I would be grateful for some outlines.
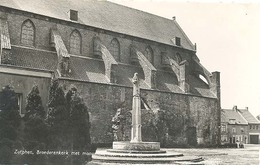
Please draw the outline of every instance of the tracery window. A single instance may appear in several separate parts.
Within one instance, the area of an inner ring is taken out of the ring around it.
[[[75,30],[71,33],[70,38],[70,53],[73,54],[81,54],[81,39],[82,41],[80,33],[76,30]]]
[[[178,64],[180,64],[182,60],[181,56],[177,51],[176,56],[176,60]]]
[[[153,51],[151,47],[149,46],[148,46],[145,51],[145,55],[148,60],[153,64],[154,60],[153,62],[154,59],[153,58]]]
[[[27,20],[23,22],[21,30],[21,44],[23,45],[30,46],[34,46],[35,34],[35,27],[33,23],[31,22],[33,21]]]
[[[110,46],[110,52],[116,60],[116,61],[120,61],[120,45],[117,39],[115,38],[111,41]]]

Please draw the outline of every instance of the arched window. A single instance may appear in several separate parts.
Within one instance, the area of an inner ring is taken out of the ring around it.
[[[120,61],[120,45],[117,39],[115,38],[111,41],[110,46],[110,53],[112,54],[116,61]]]
[[[149,46],[148,46],[145,51],[145,56],[153,65],[154,60],[153,62],[154,59],[153,58],[153,51],[151,47]]]
[[[75,30],[71,33],[70,38],[70,53],[73,54],[81,54],[81,36],[79,32],[80,31]]]
[[[21,44],[23,45],[30,46],[34,46],[35,36],[35,27],[32,21],[28,20],[27,20],[23,22],[21,29]]]
[[[176,56],[176,61],[179,65],[180,64],[182,60],[181,56],[177,51]]]

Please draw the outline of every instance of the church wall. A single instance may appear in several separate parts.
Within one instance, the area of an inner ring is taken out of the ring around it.
[[[217,106],[217,100],[213,98],[199,97],[191,95],[180,94],[150,90],[145,90],[141,89],[141,96],[152,110],[142,110],[142,121],[143,141],[160,141],[163,146],[170,146],[187,145],[192,141],[196,141],[196,143],[210,145],[217,143],[217,133],[218,129],[217,122],[217,117],[218,113]],[[68,90],[71,84],[75,85],[83,98],[88,108],[90,114],[92,143],[112,143],[113,139],[112,126],[111,118],[115,115],[117,108],[122,108],[124,113],[131,110],[132,102],[132,88],[121,86],[84,82],[61,80],[64,89]],[[130,141],[130,129],[131,119],[127,117],[125,129],[126,139]],[[192,138],[188,132],[190,128],[194,128],[196,134]],[[157,117],[161,112],[165,112],[167,119]]]
[[[207,143],[214,144],[217,140],[217,119],[218,112],[217,99],[184,94],[171,93],[153,90],[142,90],[142,96],[152,110],[143,111],[144,116],[143,123],[143,139],[147,141],[160,141],[162,144],[169,145],[193,143],[194,139],[187,139],[192,136],[188,132],[195,132],[198,138],[194,140],[199,143]],[[15,13],[8,13],[7,17],[9,26],[9,31],[12,45],[20,45],[21,27],[23,21],[29,19],[34,23],[36,30],[35,48],[47,50],[53,50],[50,46],[50,28],[57,28],[60,33],[65,45],[69,52],[69,38],[71,33],[75,28],[79,31],[82,37],[82,51],[81,56],[92,57],[93,48],[92,41],[93,37],[97,35],[105,46],[109,49],[110,43],[113,38],[117,38],[120,44],[121,63],[130,63],[130,45],[133,44],[137,49],[143,53],[148,45],[153,49],[154,55],[154,64],[157,69],[161,68],[161,52],[165,52],[173,58],[178,51],[184,60],[191,62],[191,57],[194,53],[187,50],[132,37],[89,27],[36,15],[20,12],[19,14]],[[128,87],[116,85],[102,84],[95,83],[63,80],[64,89],[68,90],[71,84],[75,84],[89,109],[91,125],[91,137],[93,143],[111,143],[113,139],[112,126],[111,120],[115,113],[117,108],[122,107],[126,111],[131,110],[132,100],[132,89]],[[40,78],[7,74],[0,73],[1,80],[0,87],[11,84],[15,87],[15,91],[23,94],[23,105],[26,106],[25,99],[31,88],[34,83],[38,84],[45,109],[47,104],[48,91],[50,84],[50,79],[46,78]],[[163,119],[160,124],[159,118],[159,111],[168,114],[167,119]],[[128,133],[130,127],[128,126]]]
[[[22,113],[24,113],[25,112],[26,100],[27,95],[29,94],[34,84],[38,85],[39,91],[41,96],[44,109],[47,110],[47,103],[49,91],[50,84],[52,79],[48,78],[34,77],[30,76],[18,75],[12,74],[0,73],[0,80],[1,78],[0,85],[0,89],[1,89],[6,86],[9,85],[13,87],[15,92],[21,95],[22,99]]]
[[[8,13],[7,16],[9,27],[9,31],[12,45],[21,45],[20,41],[21,31],[21,25],[25,20],[30,19],[34,23],[36,31],[35,44],[35,48],[47,50],[54,50],[50,46],[50,28],[57,28],[60,33],[64,43],[69,52],[69,41],[71,32],[76,29],[80,32],[82,39],[82,47],[80,56],[92,57],[93,53],[93,45],[92,41],[94,36],[98,36],[101,40],[104,45],[109,49],[111,40],[114,38],[117,38],[120,44],[120,58],[122,63],[130,63],[130,45],[133,44],[140,51],[144,54],[147,46],[151,46],[153,50],[154,56],[154,66],[160,69],[161,65],[161,52],[166,52],[170,57],[174,58],[174,57],[178,51],[184,60],[191,61],[191,57],[193,52],[189,51],[179,48],[167,45],[160,44],[155,42],[137,38],[128,36],[99,29],[84,26],[79,24],[75,24],[68,22],[58,20],[54,20],[43,16],[39,16],[22,12],[18,14],[14,13]]]

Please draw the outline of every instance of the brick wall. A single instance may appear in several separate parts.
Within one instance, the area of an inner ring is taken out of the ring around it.
[[[232,144],[233,142],[233,137],[235,137],[235,143],[237,140],[242,142],[243,143],[248,143],[249,141],[248,131],[248,126],[246,125],[232,125],[228,124],[227,127],[227,132],[223,134],[227,135],[228,141],[227,141],[229,144],[232,137]],[[234,132],[233,133],[233,128],[236,131]]]
[[[143,110],[143,137],[144,141],[160,141],[165,144],[187,144],[187,130],[192,127],[196,127],[197,138],[197,142],[203,144],[216,144],[218,137],[218,123],[216,119],[218,114],[217,103],[217,99],[198,97],[190,95],[186,95],[163,92],[152,90],[141,90],[141,96],[147,103],[151,110]],[[122,107],[125,112],[130,111],[132,106],[132,88],[120,86],[115,86],[103,84],[97,84],[93,83],[62,80],[63,88],[67,90],[72,83],[77,87],[89,109],[91,125],[91,137],[93,143],[111,143],[113,140],[112,127],[111,118],[115,115],[117,108]],[[153,129],[154,125],[151,125],[157,117],[158,110],[166,112],[171,120],[165,121],[165,122],[169,128],[163,135],[159,135],[158,130]],[[129,135],[130,129],[129,124],[126,128],[126,134]]]
[[[37,84],[38,85],[40,94],[42,99],[43,105],[45,110],[47,110],[47,102],[48,98],[49,90],[51,79],[49,78],[32,77],[30,76],[18,75],[12,74],[0,73],[0,89],[7,85],[11,85],[16,93],[22,94],[22,99],[23,97],[22,104],[22,111],[25,112],[26,100],[27,95],[28,95],[32,88],[34,84]]]
[[[218,118],[219,111],[218,100],[214,98],[198,97],[193,95],[170,93],[153,90],[142,90],[142,96],[152,110],[147,111],[143,111],[144,115],[143,126],[143,139],[149,141],[161,141],[165,144],[169,143],[181,143],[185,144],[189,141],[187,134],[188,130],[194,130],[198,138],[194,139],[199,143],[208,143],[212,144],[216,143],[218,134]],[[23,12],[13,11],[7,14],[9,30],[12,45],[20,45],[21,25],[25,20],[29,19],[34,23],[36,31],[35,47],[39,49],[52,50],[50,43],[50,28],[57,28],[60,33],[65,45],[69,52],[69,38],[71,33],[75,28],[79,31],[82,37],[82,52],[81,56],[92,56],[93,48],[93,37],[98,36],[104,45],[109,49],[111,40],[116,37],[120,44],[121,62],[126,63],[130,63],[130,46],[131,44],[144,54],[145,50],[148,45],[153,49],[154,57],[154,65],[157,69],[161,67],[161,52],[167,53],[171,58],[176,59],[175,55],[178,51],[181,56],[182,60],[187,60],[190,64],[187,71],[191,73],[193,68],[191,56],[195,53],[194,52],[171,46],[159,44],[159,43],[98,29],[81,25]],[[111,143],[113,139],[111,124],[111,120],[115,113],[117,108],[121,106],[127,111],[131,110],[132,94],[132,88],[106,84],[72,81],[63,81],[64,87],[67,90],[72,83],[76,85],[89,108],[91,124],[91,132],[92,142],[97,143]],[[12,75],[4,75],[5,79],[0,81],[2,87],[11,82],[15,85],[15,90],[22,92],[25,96],[30,91],[31,87],[35,82],[39,84],[45,106],[47,104],[48,90],[50,83],[49,79]],[[159,117],[159,111],[170,115],[167,120],[163,121],[162,125],[166,125],[167,129],[162,131],[159,138],[158,129],[154,129],[154,124]]]

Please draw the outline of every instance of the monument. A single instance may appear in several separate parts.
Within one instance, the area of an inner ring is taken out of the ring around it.
[[[131,141],[129,142],[142,142],[141,133],[141,108],[140,91],[140,83],[138,78],[138,74],[136,72],[132,80],[133,84],[133,95],[132,112],[132,122],[131,137]]]
[[[171,152],[167,152],[160,149],[160,142],[143,142],[141,132],[142,134],[141,127],[142,129],[141,120],[141,109],[140,86],[140,81],[138,77],[138,73],[135,73],[133,79],[132,77],[133,89],[132,112],[132,120],[131,137],[131,141],[114,141],[113,144],[112,149],[97,149],[96,153],[92,155],[92,161],[89,163],[97,165],[106,163],[121,164],[125,163],[129,164],[156,164],[188,162],[190,164],[204,160],[200,157],[192,156],[185,156],[181,153]],[[121,110],[119,108],[116,115],[112,120],[112,122],[119,124],[116,119],[121,114]],[[117,130],[113,133],[118,140]],[[114,127],[118,130],[117,125],[111,127]]]

